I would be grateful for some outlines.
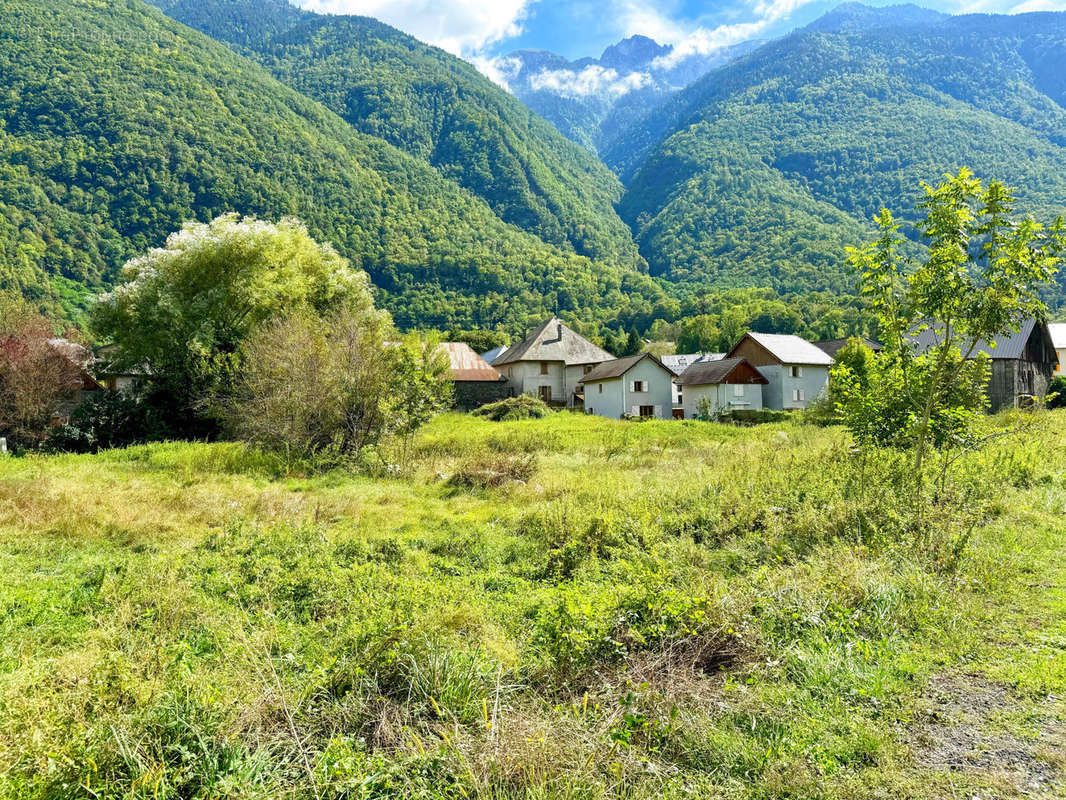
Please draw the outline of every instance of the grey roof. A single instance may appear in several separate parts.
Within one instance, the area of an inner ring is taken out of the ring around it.
[[[1031,319],[1023,322],[1018,332],[1005,334],[995,337],[993,346],[987,341],[979,342],[974,351],[973,356],[983,352],[995,360],[1004,359],[1009,360],[1018,359],[1023,355],[1026,345],[1036,328],[1040,328],[1039,334],[1047,337],[1048,343],[1052,344],[1051,335],[1048,331],[1048,326]],[[936,342],[936,329],[929,327],[913,338],[916,348],[920,353],[934,346]]]
[[[501,345],[481,354],[481,357],[490,365],[502,354],[508,349],[508,345]]]
[[[784,364],[823,366],[829,366],[834,363],[832,357],[816,346],[796,335],[780,334],[768,334],[749,332],[744,337],[749,337],[762,346]],[[729,354],[736,350],[738,343]]]
[[[557,318],[553,317],[538,327],[521,342],[512,347],[491,362],[495,366],[524,361],[560,361],[567,365],[595,364],[614,359],[612,355],[575,332]]]
[[[1055,349],[1066,349],[1066,323],[1050,323],[1048,327]]]
[[[724,382],[735,369],[742,364],[747,363],[745,358],[738,357],[711,361],[700,361],[693,364],[686,369],[679,378],[678,383],[683,386],[690,385],[703,385],[718,384]],[[759,376],[753,383],[765,384],[769,381],[753,366],[752,370]]]
[[[838,352],[853,338],[857,338],[870,349],[876,352],[883,349],[883,345],[879,342],[861,336],[859,337],[849,337],[817,341],[812,343],[817,347],[833,358],[835,358]]]
[[[682,374],[686,368],[693,364],[698,362],[719,360],[725,357],[725,353],[695,353],[693,354],[677,354],[665,355],[661,357],[662,363],[676,375]]]
[[[594,382],[621,377],[633,367],[646,358],[650,359],[670,375],[674,374],[662,361],[650,352],[643,352],[638,354],[601,363],[582,377],[582,383]]]

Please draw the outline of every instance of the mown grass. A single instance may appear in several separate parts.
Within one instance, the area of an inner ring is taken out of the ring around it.
[[[1064,712],[1048,700],[1065,691],[1063,611],[1066,413],[1038,417],[1028,433],[968,457],[960,468],[978,523],[958,561],[948,541],[915,547],[897,496],[902,467],[887,457],[859,470],[843,431],[787,423],[747,429],[694,422],[624,423],[571,415],[502,423],[449,414],[419,433],[407,471],[383,470],[383,475],[296,475],[272,458],[234,444],[161,444],[99,454],[0,460],[0,794],[12,797],[423,797],[427,798],[946,797],[990,785],[980,774],[938,775],[923,768],[907,733],[928,677],[952,668],[980,672],[1011,687],[1018,707],[1004,724],[1033,737]]]

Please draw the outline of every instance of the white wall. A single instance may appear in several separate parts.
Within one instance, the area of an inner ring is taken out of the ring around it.
[[[1056,369],[1053,373],[1054,376],[1060,376],[1066,373],[1066,348],[1061,348],[1056,350],[1058,361],[1058,365]]]
[[[828,367],[822,366],[800,365],[801,376],[795,378],[790,376],[791,365],[769,365],[756,367],[769,382],[763,386],[763,407],[774,410],[789,410],[806,408],[824,391],[828,383]],[[794,400],[794,390],[801,390],[803,400]]]
[[[655,411],[654,416],[660,419],[672,419],[672,386],[673,374],[661,368],[649,358],[639,362],[620,378],[585,384],[585,411],[618,420],[623,414],[639,414],[639,406],[652,406]],[[643,381],[646,391],[636,392],[632,388],[634,383]]]
[[[709,384],[705,385],[688,385],[683,387],[683,406],[685,419],[698,419],[700,401],[705,398],[711,401],[713,411],[719,412],[747,410],[757,411],[763,409],[763,384]],[[740,387],[741,395],[735,395],[735,387]]]

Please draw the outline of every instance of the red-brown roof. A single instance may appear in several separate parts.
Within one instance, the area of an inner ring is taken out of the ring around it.
[[[450,373],[453,381],[478,381],[497,382],[503,379],[502,374],[491,366],[467,344],[462,342],[445,342],[440,345],[448,356],[450,364]]]

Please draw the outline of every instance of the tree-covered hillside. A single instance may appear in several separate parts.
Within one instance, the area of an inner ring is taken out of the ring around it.
[[[713,72],[684,91],[674,103],[632,130],[629,140],[606,157],[629,183],[620,211],[632,225],[653,273],[673,281],[741,285],[769,285],[780,290],[850,287],[841,248],[860,239],[871,215],[884,205],[903,211],[918,199],[921,183],[964,165],[1017,186],[1021,209],[1049,219],[1066,209],[1066,14],[951,17],[851,7]]]
[[[0,287],[15,288],[45,304],[60,286],[105,286],[125,259],[160,243],[189,219],[206,220],[229,210],[274,219],[291,214],[305,219],[315,237],[330,243],[368,272],[400,324],[507,324],[519,329],[528,316],[568,310],[591,319],[609,318],[613,309],[632,307],[634,296],[658,297],[659,291],[637,272],[563,251],[501,221],[485,203],[427,165],[381,140],[359,132],[323,106],[282,85],[256,65],[137,0],[0,0]]]
[[[239,52],[258,60],[282,82],[329,107],[362,132],[381,138],[438,168],[444,174],[486,201],[502,219],[577,253],[634,267],[640,259],[630,233],[613,208],[623,189],[613,174],[594,156],[577,146],[466,62],[368,17],[327,16],[299,10],[284,0],[152,0],[170,16],[234,47]]]

